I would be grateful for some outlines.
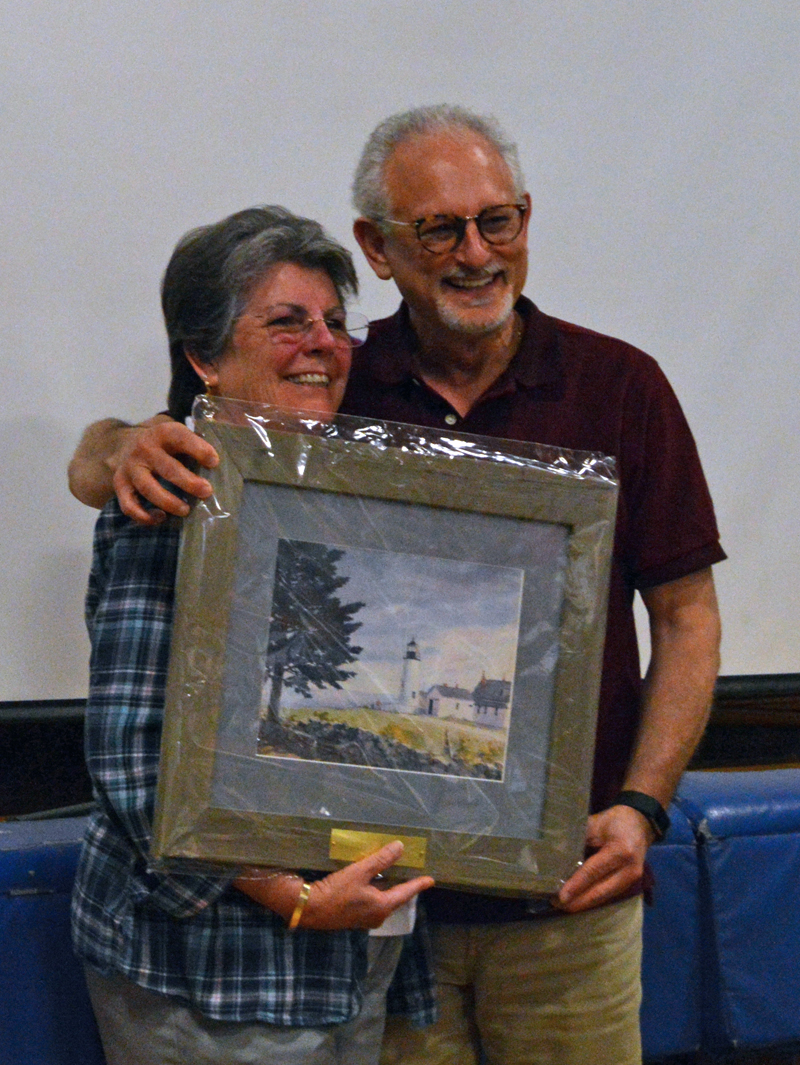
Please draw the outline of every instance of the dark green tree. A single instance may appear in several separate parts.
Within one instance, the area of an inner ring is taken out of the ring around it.
[[[361,602],[342,603],[336,592],[348,582],[349,577],[338,574],[337,563],[345,552],[322,544],[280,539],[278,547],[266,663],[266,676],[271,682],[267,719],[274,724],[280,724],[280,703],[283,687],[290,688],[307,698],[311,697],[310,686],[341,688],[341,683],[355,673],[341,667],[357,660],[363,648],[351,644],[350,637],[363,623],[351,619],[365,604]]]

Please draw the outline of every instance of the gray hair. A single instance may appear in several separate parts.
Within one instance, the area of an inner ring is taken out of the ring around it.
[[[495,118],[478,114],[458,105],[441,104],[420,107],[391,116],[378,125],[367,141],[356,169],[352,187],[353,204],[360,215],[377,220],[387,216],[391,212],[384,180],[385,165],[398,145],[414,135],[451,130],[467,130],[482,136],[498,151],[510,170],[516,196],[522,196],[525,191],[525,183],[516,144],[508,138]]]
[[[216,364],[228,346],[236,319],[242,314],[253,288],[275,265],[287,262],[310,269],[322,269],[329,277],[342,303],[348,295],[357,295],[358,282],[350,253],[327,235],[320,223],[295,215],[279,205],[244,209],[216,223],[189,231],[178,242],[166,270],[161,287],[162,308],[169,341],[172,373],[168,401],[169,415],[180,420],[189,414],[194,397],[205,387],[186,358],[187,350],[202,363]]]

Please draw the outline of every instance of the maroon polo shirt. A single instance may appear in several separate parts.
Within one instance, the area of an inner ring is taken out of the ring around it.
[[[523,296],[516,306],[526,324],[520,346],[509,367],[463,418],[441,397],[414,376],[412,359],[418,345],[405,304],[392,317],[373,323],[366,344],[357,350],[341,411],[345,413],[582,450],[596,451],[616,458],[620,484],[597,731],[592,796],[593,811],[610,806],[621,787],[635,737],[641,696],[641,675],[633,611],[634,593],[690,574],[724,559],[711,500],[691,432],[673,390],[654,359],[629,344],[547,316]],[[483,914],[490,899],[480,898]],[[492,900],[504,909],[509,900]]]

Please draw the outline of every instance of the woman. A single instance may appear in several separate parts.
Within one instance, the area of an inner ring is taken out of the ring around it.
[[[82,958],[109,1065],[234,1065],[238,1062],[372,1063],[378,1060],[386,990],[397,962],[401,937],[366,935],[433,881],[425,876],[380,892],[372,883],[403,851],[399,842],[339,871],[307,883],[297,873],[256,869],[231,878],[153,872],[147,862],[171,625],[179,530],[176,524],[134,525],[113,501],[98,519],[86,617],[92,642],[90,696],[87,707],[87,759],[98,803],[87,830],[73,896],[73,929],[76,951]],[[250,209],[188,234],[176,247],[163,280],[162,301],[173,366],[168,409],[174,418],[185,418],[199,390],[326,415],[336,411],[344,391],[355,332],[344,311],[344,298],[358,286],[350,256],[315,223],[276,207]]]

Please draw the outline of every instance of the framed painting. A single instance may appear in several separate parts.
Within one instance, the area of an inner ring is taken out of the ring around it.
[[[612,461],[600,456],[342,418],[326,423],[305,422],[257,408],[203,399],[196,426],[220,453],[211,498],[196,505],[185,523],[176,586],[176,604],[152,854],[162,868],[194,862],[330,870],[399,837],[406,844],[398,875],[425,870],[441,884],[491,892],[530,895],[554,892],[581,861],[588,805],[617,489]]]

